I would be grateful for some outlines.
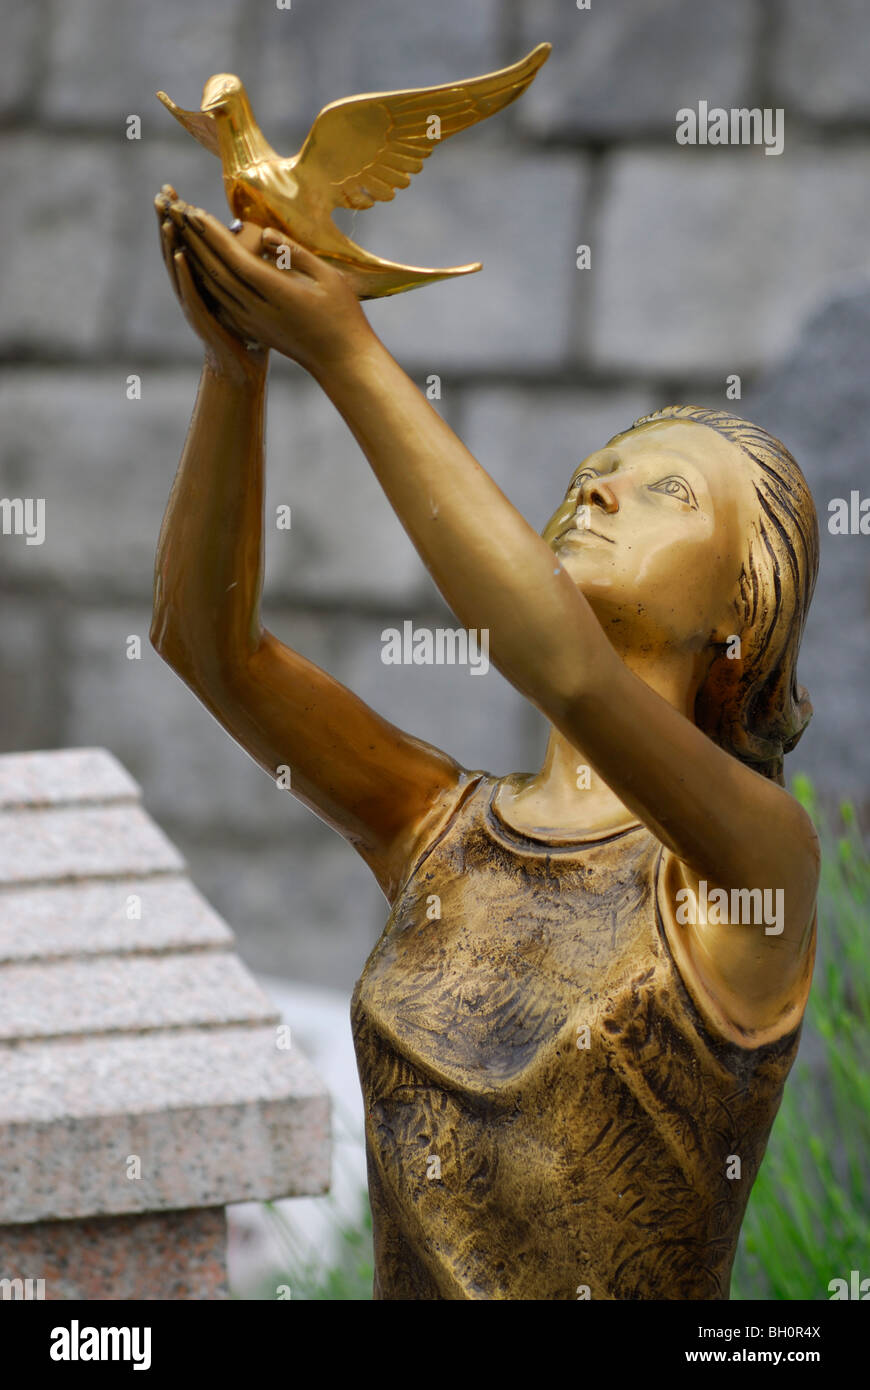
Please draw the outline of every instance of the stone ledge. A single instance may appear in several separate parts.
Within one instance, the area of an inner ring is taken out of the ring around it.
[[[275,1027],[177,1031],[135,1036],[0,1045],[0,1224],[219,1205],[241,1201],[326,1192],[329,1186],[329,1099],[318,1077],[296,1049],[280,1050]],[[129,1156],[141,1158],[141,1178],[127,1177]]]
[[[105,750],[94,748],[79,748],[3,755],[0,761],[0,810],[23,808],[30,810],[73,804],[140,801],[140,791],[137,784],[117,759]]]
[[[20,810],[0,812],[0,884],[20,884],[72,879],[119,877],[131,873],[141,874],[179,871],[185,867],[182,857],[139,805],[132,803],[95,807],[84,805],[47,810]]]
[[[130,876],[116,879],[9,888],[0,892],[0,964],[110,954],[121,957],[134,953],[156,953],[181,950],[225,949],[233,944],[233,934],[189,880],[180,876],[143,877]],[[142,914],[138,919],[127,914],[136,909]]]
[[[134,1031],[138,1033],[167,1028],[277,1021],[277,1014],[238,958],[227,950],[145,957],[137,956],[8,964],[0,973],[0,1041]]]

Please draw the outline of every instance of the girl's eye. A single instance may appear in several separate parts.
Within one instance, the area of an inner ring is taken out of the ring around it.
[[[664,479],[655,485],[651,485],[649,490],[664,493],[692,506],[697,506],[693,493],[686,482],[678,477],[672,476]]]
[[[596,469],[591,468],[587,468],[580,471],[573,480],[569,488],[569,492],[575,491],[587,478],[599,476]]]

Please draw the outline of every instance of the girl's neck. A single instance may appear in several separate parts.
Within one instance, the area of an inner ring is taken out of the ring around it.
[[[498,789],[495,805],[503,820],[520,832],[554,834],[573,832],[581,839],[584,834],[621,829],[637,823],[638,818],[616,795],[590,764],[581,747],[570,742],[561,732],[551,725],[544,759],[538,773],[506,779]],[[698,683],[696,676],[697,660],[693,657],[683,662],[646,664],[623,657],[627,666],[672,705],[692,720]]]

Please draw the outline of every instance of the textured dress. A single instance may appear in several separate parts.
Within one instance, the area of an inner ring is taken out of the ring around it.
[[[492,805],[498,780],[470,772],[448,817],[412,864],[353,994],[351,1019],[366,1114],[366,1144],[375,1251],[375,1299],[725,1299],[743,1213],[799,1042],[800,1013],[783,1035],[759,1046],[745,1046],[711,1030],[683,982],[669,948],[663,921],[662,865],[668,853],[644,825],[571,842],[522,834],[508,827]]]

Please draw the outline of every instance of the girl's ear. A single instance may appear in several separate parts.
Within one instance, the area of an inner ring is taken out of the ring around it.
[[[795,747],[805,731],[813,716],[814,710],[807,689],[801,685],[795,685],[795,706],[797,714],[797,726],[796,731],[783,746],[783,752],[788,753]]]

